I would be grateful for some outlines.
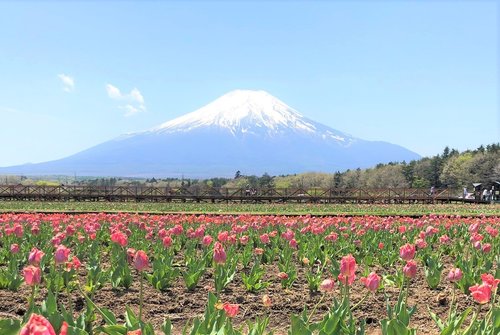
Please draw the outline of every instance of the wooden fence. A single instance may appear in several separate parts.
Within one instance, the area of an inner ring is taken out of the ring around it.
[[[189,187],[182,187],[174,188],[170,187],[138,186],[75,186],[71,185],[49,186],[27,185],[0,185],[0,201],[16,200],[21,201],[114,201],[157,202],[249,202],[260,203],[264,202],[281,203],[291,202],[304,203],[446,203],[457,202],[480,203],[480,199],[462,199],[461,190],[453,189],[436,189],[432,195],[429,189],[399,188],[370,189],[360,188],[345,189],[341,188],[249,188],[219,188],[197,185]]]

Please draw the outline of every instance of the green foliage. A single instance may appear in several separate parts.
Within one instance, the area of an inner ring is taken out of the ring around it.
[[[253,265],[248,275],[244,273],[241,274],[243,283],[247,291],[253,292],[257,292],[257,291],[267,287],[270,284],[267,282],[262,282],[262,278],[265,272],[265,270],[261,267],[260,263],[257,259]]]
[[[428,285],[430,289],[435,289],[439,286],[442,271],[444,266],[440,260],[440,254],[433,254],[431,255],[426,255],[424,259],[424,268],[425,278]]]
[[[408,308],[406,302],[406,296],[407,292],[403,289],[401,289],[396,305],[393,308],[389,303],[389,299],[390,298],[386,297],[387,303],[387,312],[388,318],[380,321],[381,326],[383,335],[412,335],[416,334],[416,330],[409,327],[410,319],[412,315],[416,312],[416,306]]]

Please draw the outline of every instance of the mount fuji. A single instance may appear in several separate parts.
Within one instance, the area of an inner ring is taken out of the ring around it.
[[[68,175],[76,173],[81,176],[125,176],[188,177],[199,178],[219,176],[233,176],[238,169],[244,174],[260,175],[266,172],[272,175],[297,173],[309,171],[332,172],[355,168],[364,168],[387,162],[419,159],[419,155],[400,146],[384,142],[362,140],[309,119],[265,91],[236,90],[228,93],[196,111],[184,115],[146,131],[123,135],[63,159],[41,163],[0,168],[0,173]]]

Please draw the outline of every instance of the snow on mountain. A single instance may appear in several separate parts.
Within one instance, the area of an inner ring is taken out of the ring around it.
[[[262,134],[270,136],[291,131],[301,133],[315,134],[324,138],[331,138],[343,142],[348,136],[332,129],[326,127],[306,118],[297,111],[265,91],[236,90],[228,93],[196,111],[189,113],[155,127],[150,131],[159,133],[188,132],[201,127],[218,127],[229,131],[236,136],[241,133]]]

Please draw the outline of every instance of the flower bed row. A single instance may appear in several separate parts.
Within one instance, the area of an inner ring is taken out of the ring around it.
[[[500,274],[500,248],[498,233],[500,217],[463,218],[458,216],[425,216],[417,219],[405,217],[320,217],[174,215],[93,214],[81,215],[5,214],[0,216],[0,289],[18,291],[25,285],[31,288],[26,300],[26,310],[20,319],[12,318],[0,320],[0,334],[79,334],[148,334],[161,333],[214,334],[220,331],[225,334],[265,334],[272,330],[276,333],[303,334],[363,334],[368,329],[377,328],[384,334],[411,334],[417,332],[411,321],[417,311],[411,291],[416,285],[423,285],[437,296],[444,286],[451,294],[447,306],[448,312],[443,314],[418,306],[420,315],[434,321],[434,332],[442,334],[497,334],[500,329],[500,313],[497,290]],[[174,327],[167,314],[162,325],[152,323],[143,316],[144,290],[167,292],[175,286],[183,285],[186,294],[194,294],[203,289],[199,284],[203,281],[209,283],[205,313]],[[265,293],[277,282],[285,294],[301,289],[300,283],[305,283],[310,294],[319,298],[301,312],[290,315],[288,329],[272,327],[273,297]],[[115,290],[130,290],[134,285],[139,287],[137,303],[131,303],[122,316],[94,301],[100,290],[109,286]],[[241,305],[230,293],[235,282],[247,294],[260,294],[263,312],[260,316],[246,315],[247,323],[237,322]],[[378,322],[367,325],[367,319],[357,315],[357,311],[369,299],[374,300],[383,295],[385,315],[377,315]],[[85,308],[75,309],[73,296],[81,297]],[[398,295],[390,300],[390,293],[395,291]],[[276,273],[268,273],[270,267],[276,268]]]

